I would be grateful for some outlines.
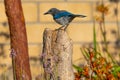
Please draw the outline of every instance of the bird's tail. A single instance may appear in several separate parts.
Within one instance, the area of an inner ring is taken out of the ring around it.
[[[75,15],[75,17],[79,17],[83,18],[87,16],[83,15]]]

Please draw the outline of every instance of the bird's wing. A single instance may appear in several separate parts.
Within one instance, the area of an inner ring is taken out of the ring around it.
[[[56,19],[67,16],[72,16],[73,14],[64,10],[61,10],[59,13],[55,14],[54,19]]]

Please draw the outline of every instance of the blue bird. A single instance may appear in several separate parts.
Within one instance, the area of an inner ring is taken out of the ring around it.
[[[63,29],[66,30],[66,28],[67,28],[69,24],[74,18],[78,17],[82,18],[87,16],[76,14],[71,13],[65,10],[60,10],[56,8],[52,8],[45,13],[44,14],[44,15],[49,14],[50,14],[54,17],[53,18],[55,21],[56,22],[61,25],[63,25],[58,29],[64,28],[62,27],[66,27]]]

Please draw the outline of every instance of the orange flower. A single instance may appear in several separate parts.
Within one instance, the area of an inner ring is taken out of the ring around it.
[[[107,80],[117,80],[115,78],[112,74],[108,74],[107,76]]]
[[[97,67],[97,63],[94,61],[93,63],[92,61],[92,66],[93,68]]]
[[[105,64],[105,58],[101,57],[100,58],[100,62],[102,65]]]
[[[96,72],[97,74],[101,74],[102,73],[100,69],[97,69]]]
[[[120,72],[118,72],[117,75],[120,80]]]
[[[98,16],[94,16],[95,20],[100,23],[104,22],[103,21],[102,17]]]
[[[88,66],[85,66],[84,68],[83,75],[87,77],[89,77],[89,70]]]
[[[74,73],[75,77],[75,80],[80,80],[80,74],[78,73]]]
[[[97,6],[96,9],[97,11],[102,13],[107,14],[109,10],[108,6],[103,6],[105,5],[101,4]]]
[[[106,66],[106,69],[107,71],[112,68],[111,64],[109,62]]]
[[[90,61],[92,61],[94,57],[94,53],[92,52],[90,52]]]

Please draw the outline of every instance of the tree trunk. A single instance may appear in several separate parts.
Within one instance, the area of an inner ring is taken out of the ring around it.
[[[45,29],[43,36],[43,51],[42,55],[43,65],[45,73],[45,79],[48,80],[74,80],[74,75],[72,67],[72,55],[73,49],[72,40],[68,37],[67,33],[63,30],[57,30],[57,31],[55,30]]]
[[[25,22],[22,8],[21,4],[21,0],[4,0],[6,12],[6,14],[8,18],[10,32],[11,46],[11,54],[12,58],[13,72],[14,80],[32,80],[31,77],[30,67],[29,62],[28,47],[26,32],[25,26]]]

